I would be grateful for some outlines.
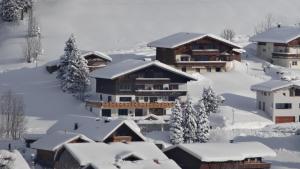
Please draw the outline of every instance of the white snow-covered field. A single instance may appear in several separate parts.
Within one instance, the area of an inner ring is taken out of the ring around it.
[[[71,33],[76,34],[79,48],[87,50],[98,50],[110,54],[115,62],[128,58],[134,58],[152,56],[156,53],[151,49],[145,47],[146,43],[166,35],[181,31],[220,33],[225,28],[231,28],[241,35],[237,37],[236,42],[244,46],[248,45],[247,38],[253,34],[254,26],[262,20],[267,14],[272,14],[277,22],[286,25],[293,25],[300,22],[299,13],[300,0],[294,0],[264,0],[140,0],[132,0],[128,1],[120,0],[91,0],[87,1],[77,0],[38,0],[35,13],[40,23],[42,34],[42,43],[44,50],[44,55],[40,58],[37,69],[34,64],[25,64],[22,55],[25,40],[27,21],[23,21],[18,24],[0,23],[0,93],[10,89],[23,96],[26,104],[27,130],[31,133],[42,133],[57,120],[68,114],[84,114],[92,115],[85,109],[83,104],[70,95],[62,92],[54,74],[50,75],[45,70],[45,65],[57,60],[63,52],[64,43]],[[261,141],[275,150],[278,154],[277,158],[267,159],[272,162],[275,169],[300,169],[300,137],[282,133],[267,125],[273,124],[268,116],[255,108],[255,93],[249,90],[251,85],[276,77],[264,73],[262,69],[262,61],[254,57],[255,51],[248,49],[248,58],[244,57],[242,63],[235,63],[233,71],[225,73],[208,73],[201,75],[201,80],[189,84],[189,95],[197,100],[203,87],[212,85],[218,93],[227,98],[221,109],[220,113],[211,117],[213,123],[218,128],[212,135],[215,141],[226,141],[233,138],[238,141]],[[161,140],[167,141],[166,133],[151,133],[156,137],[161,136]]]

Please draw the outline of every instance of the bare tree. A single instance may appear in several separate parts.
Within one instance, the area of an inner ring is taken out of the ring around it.
[[[222,37],[227,40],[232,41],[233,41],[234,36],[235,38],[235,33],[233,29],[224,29],[221,34],[221,38]]]
[[[0,97],[0,123],[1,121],[0,128],[0,134],[1,136],[5,136],[7,138],[17,139],[21,137],[25,130],[25,124],[26,122],[24,112],[24,102],[22,97],[14,93],[10,90],[6,92]]]
[[[270,29],[274,26],[275,20],[274,16],[271,14],[267,14],[269,15],[266,15],[263,21],[256,25],[254,29],[254,33],[256,34],[266,31]]]
[[[30,63],[34,61],[37,61],[39,56],[42,52],[40,36],[28,37],[30,36],[26,37],[26,44],[24,46],[24,55],[26,62]]]

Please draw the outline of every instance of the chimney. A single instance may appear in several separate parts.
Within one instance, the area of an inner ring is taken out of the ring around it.
[[[78,122],[74,123],[74,130],[77,130],[78,128],[78,123],[76,123]]]

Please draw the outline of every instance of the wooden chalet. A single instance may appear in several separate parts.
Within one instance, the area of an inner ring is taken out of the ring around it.
[[[187,93],[187,82],[191,80],[197,80],[192,76],[158,61],[150,61],[129,59],[92,72],[90,76],[96,79],[96,91],[99,99],[94,100],[89,100],[86,102],[86,106],[91,108],[98,112],[100,111],[100,115],[108,117],[117,116],[145,116],[149,114],[162,115],[166,115],[167,110],[170,110],[174,105],[175,98],[186,97]]]
[[[96,69],[104,67],[110,62],[112,61],[112,58],[109,56],[101,52],[97,51],[87,51],[81,50],[83,51],[80,51],[82,56],[86,59],[88,63],[87,64],[90,71],[96,70]]]
[[[62,152],[63,145],[67,143],[84,143],[93,142],[92,140],[81,134],[62,131],[59,131],[46,135],[35,142],[31,144],[31,148],[36,149],[36,156],[35,161],[42,166],[47,167],[52,167],[54,166],[55,156],[60,153]]]
[[[271,163],[265,162],[261,158],[268,156],[276,156],[275,152],[266,146],[260,143],[256,142],[243,142],[239,143],[204,143],[186,144],[182,144],[169,147],[163,151],[169,158],[174,160],[182,169],[271,169]]]
[[[185,72],[191,73],[196,72],[202,73],[203,72],[216,72],[227,71],[230,69],[229,62],[234,60],[241,61],[241,52],[243,51],[240,46],[222,38],[211,34],[204,34],[192,33],[180,32],[149,43],[148,46],[156,48],[156,59],[164,63],[175,67]]]

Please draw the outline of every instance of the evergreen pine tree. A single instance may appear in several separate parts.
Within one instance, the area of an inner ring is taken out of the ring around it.
[[[183,124],[184,130],[184,142],[187,143],[192,143],[197,139],[196,136],[197,125],[196,118],[196,113],[197,113],[192,104],[191,100],[188,100],[188,101],[184,109],[184,120]]]
[[[69,64],[69,61],[73,51],[75,50],[79,50],[77,48],[75,36],[72,34],[66,42],[65,45],[64,51],[64,55],[62,55],[60,59],[59,68],[57,76],[57,78],[61,80],[63,85],[65,80],[64,78],[67,71],[67,68]]]
[[[172,144],[176,144],[183,143],[184,140],[183,135],[183,126],[182,128],[183,121],[183,117],[181,105],[179,101],[180,100],[176,100],[175,102],[175,106],[176,107],[172,108],[172,113],[170,119],[170,141]]]
[[[209,86],[208,88],[204,88],[203,91],[202,97],[203,103],[205,107],[205,109],[208,115],[210,115],[212,113],[217,113],[217,111],[219,107],[219,99],[218,97],[211,87]]]
[[[210,127],[209,124],[208,113],[206,113],[205,107],[203,103],[203,100],[200,100],[199,103],[198,115],[197,120],[197,132],[196,130],[197,140],[195,141],[199,142],[204,143],[208,141],[209,139],[209,131]]]
[[[20,7],[16,1],[17,0],[3,0],[2,3],[2,7],[0,11],[1,11],[1,17],[3,21],[11,22],[16,21],[20,19]]]

